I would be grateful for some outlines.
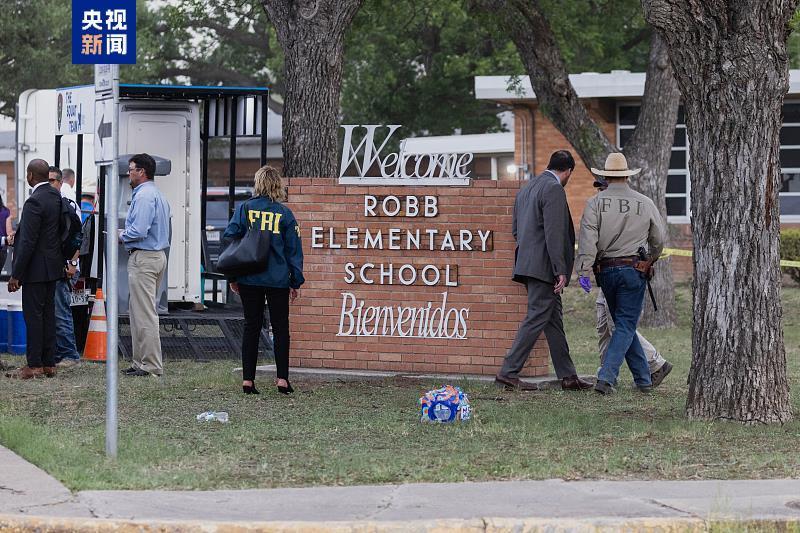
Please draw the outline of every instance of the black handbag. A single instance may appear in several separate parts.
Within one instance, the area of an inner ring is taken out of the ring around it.
[[[245,235],[238,239],[231,240],[219,256],[216,266],[217,272],[231,278],[260,273],[267,269],[271,245],[271,232],[258,230],[250,226]]]

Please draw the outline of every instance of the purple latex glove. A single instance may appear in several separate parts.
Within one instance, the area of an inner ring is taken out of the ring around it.
[[[579,283],[581,287],[588,294],[591,290],[592,286],[590,278],[586,276],[579,276]]]

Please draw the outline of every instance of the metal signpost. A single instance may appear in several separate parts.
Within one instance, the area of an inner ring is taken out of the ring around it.
[[[110,165],[110,172],[105,173],[107,177],[103,197],[107,219],[105,279],[103,285],[105,290],[107,306],[107,354],[106,375],[107,387],[106,410],[106,438],[105,449],[108,457],[117,458],[118,421],[117,410],[118,386],[118,222],[119,171],[118,167],[119,115],[119,65],[97,64],[95,68],[95,88],[96,94],[94,123],[95,143],[95,160],[98,166],[98,176],[101,176],[101,167]]]
[[[108,221],[105,242],[106,249],[105,278],[103,283],[107,296],[107,399],[106,452],[108,457],[115,458],[117,454],[118,421],[117,417],[118,313],[117,267],[118,263],[118,199],[119,176],[117,159],[118,155],[119,89],[119,64],[136,64],[136,0],[72,0],[72,64],[93,64],[95,71],[95,103],[94,132],[96,136],[94,147],[99,181],[105,167],[110,167],[101,199],[101,215],[104,211]]]

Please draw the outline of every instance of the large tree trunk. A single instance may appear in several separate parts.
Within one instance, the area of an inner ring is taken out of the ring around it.
[[[497,13],[510,32],[530,78],[541,111],[569,141],[587,166],[602,168],[607,155],[617,149],[591,117],[579,99],[569,79],[562,55],[549,24],[537,0],[474,0],[481,6]],[[623,148],[630,165],[640,167],[644,170],[630,185],[652,199],[661,212],[666,226],[666,209],[665,196],[667,176],[680,96],[668,59],[665,44],[657,36],[652,39],[645,91],[638,123],[632,140]],[[648,297],[642,322],[646,326],[671,327],[675,324],[674,286],[670,261],[666,259],[658,264],[652,284],[660,311],[654,312]]]
[[[283,119],[283,144],[284,176],[335,176],[337,171],[337,135],[342,69],[344,34],[364,0],[263,0],[263,6],[275,28],[285,56],[284,61],[285,99]]]
[[[667,45],[655,31],[651,39],[651,46],[643,99],[643,109],[632,138],[623,150],[631,167],[642,168],[641,173],[629,179],[631,186],[652,199],[662,215],[664,227],[668,229],[665,194],[671,153],[680,98],[680,92],[669,61]],[[656,312],[650,298],[646,296],[644,313],[640,324],[649,327],[673,327],[676,319],[673,276],[670,258],[666,257],[657,263],[651,284],[658,307]],[[669,246],[669,236],[667,231],[665,244]]]
[[[778,191],[780,186],[779,141],[782,102],[788,88],[788,66],[785,46],[788,35],[787,24],[797,5],[797,0],[756,0],[735,2],[682,0],[643,0],[646,17],[664,36],[684,100],[690,149],[692,227],[694,243],[694,295],[693,354],[686,411],[691,419],[727,419],[751,423],[785,422],[791,419],[781,316],[779,253],[778,249],[779,225]]]

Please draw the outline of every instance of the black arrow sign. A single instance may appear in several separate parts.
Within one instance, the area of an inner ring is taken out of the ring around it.
[[[101,146],[102,148],[103,144],[103,140],[106,138],[111,138],[112,134],[112,122],[104,122],[104,115],[103,115],[100,122],[98,126],[97,134],[100,140]]]

